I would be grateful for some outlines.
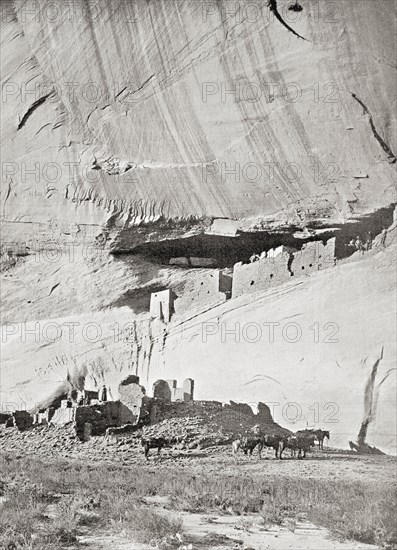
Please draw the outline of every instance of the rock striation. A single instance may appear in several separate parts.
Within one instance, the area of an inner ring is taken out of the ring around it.
[[[321,3],[305,1],[300,12],[289,11],[290,1],[278,0],[276,12],[264,2],[194,2],[187,0],[117,2],[117,10],[112,3],[79,0],[49,9],[45,1],[7,2],[2,7],[3,34],[2,53],[4,80],[2,104],[2,214],[6,238],[22,241],[37,239],[41,242],[114,239],[114,246],[131,247],[135,242],[172,233],[186,234],[188,222],[195,231],[208,230],[214,217],[252,222],[264,221],[268,226],[316,221],[330,223],[365,214],[395,201],[396,109],[394,51],[396,8],[394,1],[334,2],[331,15]],[[365,180],[355,178],[359,172],[367,175]],[[274,14],[282,14],[282,22]]]
[[[157,380],[183,380],[187,372],[195,379],[197,400],[264,402],[273,409],[275,421],[296,427],[332,421],[333,442],[342,446],[356,440],[362,425],[367,425],[366,439],[384,451],[395,451],[395,311],[395,226],[382,235],[391,222],[386,214],[396,201],[396,142],[395,33],[397,6],[392,0],[331,3],[301,0],[301,11],[289,10],[290,0],[271,2],[199,1],[184,0],[52,3],[15,0],[1,3],[2,43],[1,285],[2,319],[1,412],[27,409],[37,412],[74,388],[97,392],[105,383],[111,400],[117,401],[126,389],[120,383],[133,374],[148,388]],[[215,267],[227,246],[241,254],[243,238],[268,240],[258,252],[289,244],[276,241],[281,233],[286,241],[304,240],[293,278],[288,256],[280,256],[282,282],[265,269],[268,281],[258,287],[243,275],[241,288],[231,300],[231,267],[241,259],[240,274],[264,263],[246,267],[247,258],[234,258],[224,279]],[[381,220],[372,252],[357,254],[320,273],[305,257],[315,239],[338,240],[338,235],[369,221],[373,215]],[[159,260],[147,246],[161,243],[167,254]],[[375,373],[372,368],[381,348],[385,351]],[[135,386],[131,402],[145,396]]]

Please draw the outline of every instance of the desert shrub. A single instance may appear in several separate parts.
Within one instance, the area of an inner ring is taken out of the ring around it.
[[[137,542],[154,544],[158,545],[162,542],[175,536],[182,531],[182,521],[178,519],[169,518],[164,515],[152,510],[145,508],[137,508],[130,511],[125,524],[126,528],[132,532],[134,537]]]
[[[26,541],[23,550],[29,550],[28,544],[40,537],[43,549],[47,550],[45,544],[61,544],[67,540],[71,542],[81,526],[94,523],[124,529],[128,524],[131,530],[139,524],[141,498],[151,495],[167,496],[171,507],[176,510],[242,514],[260,512],[265,525],[285,523],[293,527],[300,518],[305,518],[316,524],[330,529],[333,534],[344,539],[353,539],[387,548],[397,547],[396,519],[397,499],[395,485],[374,482],[280,477],[268,476],[256,473],[232,476],[217,472],[194,474],[177,467],[164,465],[160,468],[125,467],[115,464],[88,464],[81,461],[60,461],[45,463],[31,458],[15,461],[0,453],[0,471],[7,501],[3,504],[0,516],[0,550],[4,540]],[[146,522],[155,529],[174,532],[179,529],[156,515]],[[52,502],[58,502],[54,517],[44,520],[44,509]],[[149,532],[149,527],[141,533]]]

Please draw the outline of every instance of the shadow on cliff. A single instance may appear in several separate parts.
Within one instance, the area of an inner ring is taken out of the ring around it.
[[[151,294],[162,291],[167,289],[164,285],[155,284],[142,288],[138,288],[129,290],[112,303],[110,307],[129,307],[135,314],[146,313],[150,311],[150,306]],[[173,299],[177,298],[176,294],[173,292]]]
[[[126,255],[138,256],[143,260],[152,264],[169,265],[170,258],[191,258],[214,259],[217,268],[230,268],[239,262],[248,263],[251,256],[283,245],[294,250],[300,250],[305,243],[312,241],[321,241],[325,243],[329,238],[336,237],[335,255],[337,259],[344,259],[355,251],[347,246],[350,241],[358,236],[365,242],[368,232],[374,237],[393,223],[393,213],[395,205],[380,209],[369,215],[341,224],[335,224],[328,228],[320,224],[307,224],[307,238],[299,227],[292,227],[284,231],[262,231],[248,232],[240,231],[233,237],[229,236],[201,234],[183,238],[166,239],[148,242],[133,247],[129,250],[114,250],[113,254],[121,259]]]

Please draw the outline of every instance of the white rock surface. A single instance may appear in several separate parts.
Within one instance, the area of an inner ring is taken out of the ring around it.
[[[321,2],[305,2],[299,14],[288,10],[289,1],[278,0],[278,9],[288,23],[307,40],[299,39],[276,19],[263,2],[253,3],[252,14],[239,1],[240,12],[230,15],[233,2],[210,3],[184,0],[143,1],[114,3],[78,1],[48,8],[45,1],[26,1],[3,5],[2,52],[3,83],[2,138],[3,183],[2,212],[7,237],[25,239],[40,235],[44,226],[55,220],[59,234],[84,225],[98,231],[97,225],[116,230],[159,219],[197,217],[258,218],[296,224],[308,218],[338,220],[395,202],[393,154],[397,149],[394,49],[396,5],[393,1],[332,2],[333,14]],[[384,151],[371,129],[371,119],[378,135],[392,152]],[[366,180],[355,180],[356,173],[369,174]],[[125,172],[128,162],[133,168]]]
[[[148,388],[157,377],[195,378],[197,398],[276,402],[275,420],[285,424],[280,412],[287,402],[296,402],[303,409],[298,427],[310,424],[318,403],[320,424],[336,409],[324,409],[327,403],[337,403],[336,423],[331,425],[332,442],[343,446],[356,437],[362,421],[371,416],[367,441],[383,450],[395,452],[395,346],[394,275],[395,247],[268,291],[174,318],[168,326],[150,320],[147,307],[151,289],[190,284],[200,273],[156,266],[138,257],[118,259],[108,256],[108,242],[116,249],[131,249],[135,243],[187,236],[219,227],[253,229],[288,227],[304,230],[309,221],[331,226],[396,203],[395,172],[396,137],[395,34],[397,5],[393,0],[328,3],[302,0],[303,11],[293,14],[286,0],[278,0],[279,12],[303,41],[272,16],[264,1],[259,12],[230,14],[231,3],[225,0],[208,5],[194,0],[137,1],[116,3],[79,0],[72,5],[30,1],[2,3],[2,179],[1,198],[2,240],[15,247],[27,242],[29,254],[3,273],[1,405],[34,407],[62,389],[67,380],[85,376],[89,386],[106,380],[115,399],[120,378],[133,371]],[[295,343],[285,343],[277,330],[274,344],[267,343],[264,333],[257,343],[220,341],[221,330],[202,342],[202,325],[215,322],[229,329],[249,323],[299,323],[303,337]],[[323,342],[333,325],[337,324],[337,343]],[[385,354],[370,385],[370,375],[381,348]],[[313,323],[319,323],[319,343],[314,343]],[[214,217],[233,220],[213,224]],[[253,102],[250,91],[260,96]]]

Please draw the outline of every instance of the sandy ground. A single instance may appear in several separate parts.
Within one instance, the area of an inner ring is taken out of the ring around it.
[[[361,455],[346,451],[328,449],[323,452],[318,450],[311,453],[303,460],[292,459],[286,450],[284,460],[274,460],[274,450],[263,450],[261,459],[255,454],[250,458],[241,453],[236,461],[233,460],[229,446],[220,447],[216,447],[200,451],[185,451],[165,450],[159,459],[156,454],[150,455],[148,463],[141,460],[142,468],[161,468],[166,472],[168,466],[174,468],[176,463],[181,470],[191,471],[198,474],[222,472],[223,475],[237,476],[245,474],[255,478],[265,475],[276,476],[304,477],[308,478],[338,480],[361,480],[379,482],[397,482],[397,458],[389,456]],[[123,462],[127,466],[130,462],[128,458]],[[135,460],[130,463],[136,464]]]
[[[397,458],[389,456],[359,456],[351,452],[328,448],[323,451],[315,449],[303,460],[292,459],[287,450],[283,460],[275,460],[273,451],[265,449],[260,460],[256,453],[250,458],[240,453],[236,462],[233,458],[229,446],[187,451],[165,449],[160,457],[153,450],[148,461],[144,460],[142,449],[138,447],[119,446],[111,461],[109,456],[101,451],[109,449],[98,438],[98,445],[95,445],[96,463],[121,463],[126,470],[130,467],[159,474],[174,476],[176,468],[182,472],[195,475],[215,474],[237,478],[248,478],[256,483],[263,483],[266,479],[301,478],[321,480],[364,481],[368,483],[397,483]],[[180,512],[170,509],[168,497],[155,496],[143,499],[150,508],[172,517],[180,517],[183,522],[183,541],[179,550],[347,550],[378,548],[371,545],[350,541],[338,541],[326,529],[318,527],[304,520],[296,522],[288,520],[280,527],[272,526],[267,529],[259,513],[245,516]],[[148,550],[154,546],[134,543],[134,532],[116,533],[99,531],[93,532],[91,526],[79,539],[80,546],[89,550]],[[92,462],[93,457],[84,456],[84,461]]]
[[[257,516],[226,516],[180,513],[184,525],[183,542],[186,549],[191,545],[191,550],[231,550],[235,549],[256,550],[342,550],[375,549],[375,546],[350,541],[340,542],[331,538],[327,530],[319,528],[308,522],[300,522],[294,527],[274,527],[267,529],[261,526]],[[127,535],[104,535],[80,537],[80,541],[89,550],[148,550],[154,547],[147,544],[134,543]]]
[[[268,452],[260,461],[256,455],[250,459],[241,454],[237,463],[231,458],[229,448],[190,452],[166,451],[162,457],[152,456],[147,463],[142,462],[142,468],[162,469],[167,476],[167,467],[174,468],[176,462],[182,470],[200,475],[200,472],[219,472],[232,476],[248,475],[254,478],[263,479],[263,475],[323,479],[363,480],[371,482],[397,481],[397,461],[396,457],[378,456],[357,456],[339,451],[314,452],[307,459],[299,461],[287,457],[281,461],[273,459],[272,453]],[[239,516],[178,512],[167,509],[167,497],[146,497],[145,502],[168,516],[179,516],[183,521],[183,548],[191,550],[322,550],[342,550],[375,549],[376,546],[350,541],[339,541],[332,537],[327,530],[316,526],[306,521],[265,528],[260,515]],[[89,550],[148,550],[154,547],[133,542],[133,534],[111,535],[106,533],[84,536],[80,540]]]

